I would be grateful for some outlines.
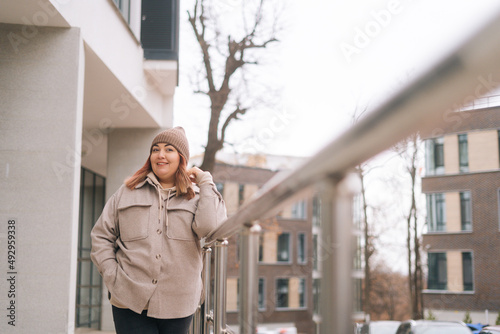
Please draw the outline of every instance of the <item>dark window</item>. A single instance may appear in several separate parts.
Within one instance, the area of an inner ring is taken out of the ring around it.
[[[277,255],[277,261],[280,262],[289,262],[290,260],[290,234],[288,233],[283,233],[278,236]]]
[[[312,202],[312,220],[313,226],[315,226],[319,227],[320,225],[320,217],[321,219],[320,212],[320,199],[318,196],[314,196]]]
[[[265,279],[263,278],[259,278],[258,285],[258,306],[259,310],[264,310],[265,308]]]
[[[463,252],[462,255],[463,280],[463,287],[464,291],[472,291],[473,289],[473,278],[472,257],[472,253],[470,252]]]
[[[427,212],[428,232],[441,232],[446,231],[446,218],[445,195],[442,193],[438,193],[434,194],[427,194]]]
[[[102,280],[98,270],[92,262],[90,256],[91,246],[90,233],[93,226],[102,212],[105,202],[105,180],[106,179],[82,167],[81,172],[80,195],[79,220],[79,228],[77,280],[76,303],[76,327],[83,327],[99,329],[100,324],[102,284]]]
[[[426,171],[427,175],[435,175],[444,173],[444,137],[437,137],[439,138],[428,139],[425,141]]]
[[[464,191],[466,192],[460,192],[460,196],[461,218],[461,230],[464,231],[471,231],[472,229],[471,205],[471,196],[469,191]]]
[[[303,264],[307,262],[306,259],[306,234],[302,233],[300,233],[298,234],[297,257],[297,261],[299,264]]]
[[[428,289],[437,290],[447,290],[447,268],[446,253],[428,253]]]
[[[436,141],[435,143],[434,150],[434,154],[435,168],[442,167],[444,167],[444,146],[443,142]]]
[[[460,134],[462,135],[458,135],[459,151],[459,166],[460,172],[468,172],[469,168],[468,160],[468,141],[467,134]]]
[[[319,309],[320,283],[320,279],[316,278],[314,279],[313,280],[313,310],[315,314],[319,314],[320,310]]]
[[[318,270],[318,262],[319,264],[318,257],[319,252],[318,245],[318,236],[319,235],[315,234],[313,236],[313,268],[314,270]]]
[[[178,60],[179,18],[179,0],[142,0],[141,44],[144,50],[144,57],[147,59],[173,60]]]
[[[289,289],[289,280],[280,278],[276,280],[276,307],[281,308],[287,308],[289,304],[289,300],[288,302],[289,296],[288,297]]]

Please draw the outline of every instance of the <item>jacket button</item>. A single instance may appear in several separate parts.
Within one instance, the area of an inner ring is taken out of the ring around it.
[[[157,279],[153,279],[152,282],[153,284],[157,284],[158,280],[157,282]]]
[[[157,233],[158,235],[162,234],[162,231],[159,229],[157,229]]]
[[[156,259],[160,259],[161,258],[161,254],[157,254],[156,257]]]

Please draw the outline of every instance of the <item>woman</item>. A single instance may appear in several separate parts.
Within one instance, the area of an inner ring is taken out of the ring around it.
[[[92,244],[91,258],[97,267],[110,293],[114,321],[117,334],[186,333],[201,297],[202,289],[201,273],[202,269],[202,252],[199,241],[214,229],[226,216],[225,205],[213,182],[210,174],[195,167],[186,170],[189,154],[189,146],[183,128],[177,127],[160,132],[152,142],[149,156],[144,166],[128,179],[108,201],[100,217],[91,232]]]

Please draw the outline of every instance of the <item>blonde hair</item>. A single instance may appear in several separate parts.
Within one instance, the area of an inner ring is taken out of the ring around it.
[[[191,179],[189,177],[187,173],[187,165],[186,158],[179,152],[180,160],[179,165],[175,175],[176,196],[185,196],[188,200],[193,198],[195,195],[192,185]],[[125,180],[125,184],[128,188],[132,190],[140,183],[145,180],[147,176],[152,170],[151,161],[149,156],[145,164],[130,177]]]

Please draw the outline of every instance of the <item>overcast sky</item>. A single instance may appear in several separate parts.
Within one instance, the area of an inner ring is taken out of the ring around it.
[[[399,89],[460,41],[492,14],[492,8],[498,8],[497,0],[456,1],[450,0],[357,0],[347,1],[313,0],[308,1],[288,0],[286,10],[286,28],[281,36],[280,45],[271,51],[276,53],[276,61],[271,70],[273,81],[281,91],[279,107],[272,110],[259,109],[251,110],[243,120],[232,124],[228,133],[228,140],[245,148],[250,146],[241,144],[253,136],[252,148],[268,153],[309,157],[349,127],[354,110],[371,109]],[[193,70],[197,55],[190,50],[196,46],[186,13],[190,1],[181,1],[181,11],[180,84],[175,95],[174,125],[185,126],[194,153],[200,153],[205,143],[208,119],[206,110],[207,102],[204,97],[194,96],[186,74]],[[241,0],[218,0],[229,25],[231,17],[237,17],[241,8]]]

